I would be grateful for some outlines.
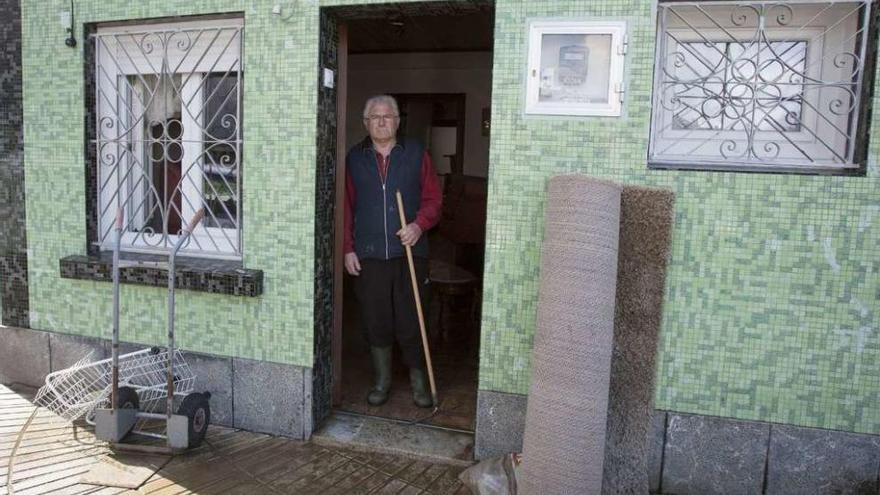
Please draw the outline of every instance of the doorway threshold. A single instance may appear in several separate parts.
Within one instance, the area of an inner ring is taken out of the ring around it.
[[[469,432],[461,431],[338,411],[334,411],[318,430],[312,434],[311,441],[320,445],[350,448],[354,450],[401,455],[433,462],[459,466],[470,466],[473,462],[474,434]]]

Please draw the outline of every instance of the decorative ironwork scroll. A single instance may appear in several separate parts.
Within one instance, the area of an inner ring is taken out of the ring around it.
[[[858,168],[858,141],[871,1],[819,2],[806,0],[802,2],[757,1],[751,2],[702,1],[694,2],[667,1],[659,3],[659,23],[650,152],[650,162],[657,164],[706,164],[720,168]]]
[[[103,246],[112,239],[113,219],[119,207],[124,213],[123,247],[133,251],[160,252],[168,250],[195,212],[204,208],[206,216],[184,251],[193,254],[234,258],[241,256],[241,159],[242,137],[241,120],[242,80],[241,57],[243,28],[239,23],[223,23],[207,26],[203,23],[149,30],[99,30],[95,36],[96,64],[97,137],[94,143],[98,159],[98,195],[99,241]]]

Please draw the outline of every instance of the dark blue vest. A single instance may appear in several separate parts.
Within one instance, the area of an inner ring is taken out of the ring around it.
[[[407,140],[394,146],[391,152],[387,176],[383,185],[371,139],[367,138],[352,148],[346,157],[347,170],[351,177],[356,193],[355,203],[353,207],[354,233],[354,247],[359,259],[390,259],[406,255],[397,233],[401,228],[395,191],[400,190],[403,197],[405,217],[408,224],[415,220],[421,201],[421,170],[424,147],[415,141]],[[427,232],[423,234],[413,248],[413,256],[428,257]]]

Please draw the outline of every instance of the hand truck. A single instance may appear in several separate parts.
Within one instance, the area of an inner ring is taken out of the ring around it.
[[[132,354],[119,355],[119,260],[123,221],[122,209],[117,212],[113,257],[113,330],[110,375],[110,397],[109,406],[95,410],[96,437],[121,450],[132,450],[146,452],[171,453],[200,445],[205,436],[210,420],[210,392],[199,393],[191,392],[193,378],[180,352],[175,347],[174,325],[175,301],[175,271],[177,255],[205,214],[204,209],[199,209],[176,241],[168,259],[168,310],[167,327],[168,345],[165,352],[151,348],[145,371],[149,378],[146,384],[138,384],[126,378],[125,370]],[[141,420],[152,421],[165,421],[165,434],[140,430],[135,433],[165,439],[165,446],[145,445],[121,442]],[[161,388],[162,374],[155,365],[164,359],[165,409],[163,413],[143,409],[140,405],[144,393],[156,394]],[[175,415],[174,412],[174,396],[183,397]],[[120,376],[125,385],[120,387]],[[176,374],[184,370],[184,375]]]

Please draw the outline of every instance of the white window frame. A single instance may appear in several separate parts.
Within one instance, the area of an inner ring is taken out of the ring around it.
[[[826,172],[858,170],[862,165],[852,160],[856,146],[861,146],[856,129],[848,136],[835,131],[834,127],[848,129],[850,118],[858,118],[860,97],[867,75],[862,65],[853,112],[840,115],[820,111],[835,99],[828,93],[804,91],[799,131],[755,130],[753,142],[757,149],[779,145],[779,155],[765,164],[756,159],[740,160],[724,156],[719,147],[725,142],[744,143],[743,132],[728,130],[672,129],[673,112],[663,107],[665,67],[677,49],[676,40],[685,43],[708,40],[714,42],[733,42],[721,28],[712,26],[707,19],[687,19],[690,25],[685,28],[678,18],[672,26],[658,25],[658,37],[649,156],[649,166],[660,168],[718,169],[757,171],[787,171]],[[807,25],[799,26],[775,26],[765,30],[767,41],[806,41],[805,79],[821,81],[842,81],[851,75],[849,69],[834,66],[833,60],[824,59],[861,28],[862,15],[851,15],[836,24],[834,16],[864,2],[858,0],[830,6],[828,10],[812,17]],[[748,36],[755,33],[756,27],[724,27],[740,41],[749,42]],[[703,0],[683,3],[662,2],[672,7],[699,4],[708,6],[729,5],[731,11],[739,4],[735,3]],[[824,2],[804,2],[796,5],[817,8]],[[821,159],[830,154],[838,159]]]
[[[133,97],[131,88],[123,92],[119,90],[128,76],[145,75],[143,67],[161,67],[164,61],[171,68],[163,71],[181,75],[180,97],[191,103],[181,104],[182,156],[199,156],[187,170],[183,169],[187,161],[181,161],[182,194],[180,218],[182,227],[187,225],[201,205],[193,204],[192,198],[199,200],[204,196],[204,178],[202,174],[204,143],[204,94],[202,82],[205,75],[227,71],[236,72],[239,79],[242,73],[243,18],[222,19],[103,27],[97,28],[96,58],[98,69],[95,75],[97,97],[108,104],[97,104],[98,137],[108,132],[100,126],[103,118],[117,122],[115,139],[125,142],[124,129],[133,125],[143,126],[143,122],[133,124],[130,117],[120,116],[113,110],[129,104],[133,115],[142,115],[143,108],[138,98]],[[114,223],[117,209],[121,207],[124,215],[124,227],[121,242],[122,251],[142,253],[167,252],[180,237],[176,233],[150,233],[134,230],[145,226],[142,187],[135,187],[133,174],[126,174],[128,183],[116,189],[101,186],[124,168],[137,167],[131,155],[143,158],[147,151],[142,140],[130,140],[127,145],[98,150],[98,240],[101,251],[113,249],[113,235],[103,235]],[[239,167],[237,183],[237,205],[238,228],[207,227],[204,220],[194,229],[191,238],[181,251],[181,255],[226,259],[241,259],[241,184]],[[112,36],[131,34],[138,40],[153,33],[221,28],[235,28],[239,31],[222,31],[213,41],[210,37],[198,38],[193,50],[203,49],[204,57],[173,55],[158,49],[150,53],[138,48],[130,37],[116,38]],[[240,85],[238,91],[238,116],[240,121],[242,97]],[[239,164],[242,141],[239,120],[238,127]],[[114,52],[113,63],[100,63],[109,56],[109,52]],[[115,170],[106,163],[115,163]]]
[[[626,21],[606,21],[536,20],[529,23],[528,56],[526,83],[526,95],[525,114],[532,115],[601,116],[616,117],[621,115],[623,106],[625,57],[626,53]],[[542,36],[554,34],[567,35],[611,35],[611,46],[607,103],[544,102],[540,102]]]

